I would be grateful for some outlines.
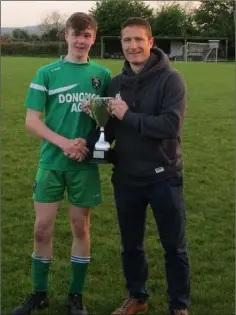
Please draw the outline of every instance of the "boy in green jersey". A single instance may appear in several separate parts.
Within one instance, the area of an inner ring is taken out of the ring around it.
[[[108,69],[90,61],[88,53],[95,40],[97,26],[95,21],[90,15],[83,13],[74,13],[66,22],[65,36],[68,46],[68,53],[55,62],[40,68],[31,82],[25,104],[27,109],[26,118],[26,126],[29,131],[43,139],[38,169],[35,180],[33,196],[36,216],[34,231],[34,250],[32,256],[32,274],[33,292],[25,302],[14,309],[12,315],[19,315],[30,314],[33,309],[48,307],[48,275],[52,257],[52,238],[55,220],[60,201],[64,198],[64,193],[66,189],[70,204],[69,211],[73,240],[71,252],[71,274],[68,293],[68,315],[83,315],[87,313],[82,301],[82,295],[88,266],[90,259],[89,208],[98,205],[101,201],[100,181],[98,167],[85,159],[89,149],[86,146],[86,138],[96,128],[96,124],[89,116],[82,112],[81,107],[85,100],[105,95],[106,88],[111,79],[111,74]],[[43,111],[46,115],[43,123],[41,118]]]

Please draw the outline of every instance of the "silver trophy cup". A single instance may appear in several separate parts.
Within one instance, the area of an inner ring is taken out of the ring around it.
[[[113,98],[110,97],[100,97],[89,100],[90,109],[91,111],[91,117],[95,120],[97,124],[100,129],[100,136],[98,141],[96,142],[95,147],[93,153],[93,157],[91,161],[92,163],[103,164],[108,163],[106,158],[107,152],[108,152],[110,148],[110,144],[105,140],[105,136],[104,129],[106,124],[108,120],[108,115],[107,108],[109,100]]]

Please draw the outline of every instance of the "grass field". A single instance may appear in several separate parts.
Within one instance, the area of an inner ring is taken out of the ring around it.
[[[191,315],[228,315],[234,313],[234,196],[234,127],[233,86],[234,65],[229,64],[175,63],[173,67],[177,68],[185,77],[188,89],[188,107],[184,127],[183,144],[182,148],[185,164],[185,196],[187,211],[187,228],[191,266],[192,298]],[[31,293],[31,283],[30,276],[34,214],[31,196],[33,183],[39,154],[40,142],[26,131],[24,126],[25,110],[23,105],[29,83],[37,68],[55,60],[46,58],[2,57],[2,228],[2,314],[9,314],[11,308],[24,299],[26,294]],[[93,210],[91,221],[92,247],[91,261],[86,288],[85,301],[90,314],[110,314],[125,295],[124,282],[121,269],[119,236],[110,180],[110,166],[102,166],[101,172],[104,200],[102,205]],[[57,218],[54,240],[54,257],[50,278],[50,296],[51,306],[49,310],[39,314],[64,315],[70,267],[70,253],[71,237],[67,212],[67,202],[64,202]],[[148,287],[151,295],[148,314],[163,315],[167,313],[166,288],[163,259],[163,255],[153,218],[149,210],[145,243],[149,262],[149,276]],[[119,73],[123,62],[103,60],[99,62],[111,68],[114,75]]]

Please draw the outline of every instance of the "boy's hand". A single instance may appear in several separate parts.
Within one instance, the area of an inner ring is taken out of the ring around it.
[[[64,155],[67,156],[72,159],[78,160],[79,158],[86,157],[87,154],[89,150],[88,149],[86,146],[86,140],[82,138],[71,139],[63,138],[62,138],[59,144],[59,147],[64,151]]]
[[[74,139],[79,141],[77,143],[76,145],[76,148],[75,152],[71,153],[64,152],[64,155],[68,156],[71,159],[79,161],[79,162],[85,159],[89,151],[89,150],[86,146],[86,140],[85,140],[81,138]]]
[[[82,111],[86,114],[91,116],[92,112],[91,111],[91,105],[87,102],[88,103],[83,103],[81,106]]]

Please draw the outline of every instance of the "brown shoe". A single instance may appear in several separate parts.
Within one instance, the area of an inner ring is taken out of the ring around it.
[[[148,306],[147,302],[144,302],[138,299],[130,297],[127,297],[121,306],[122,307],[117,308],[112,314],[113,315],[134,315],[138,313],[143,312],[147,310]]]
[[[171,310],[171,315],[189,315],[189,314],[187,309],[176,309],[172,311]]]

